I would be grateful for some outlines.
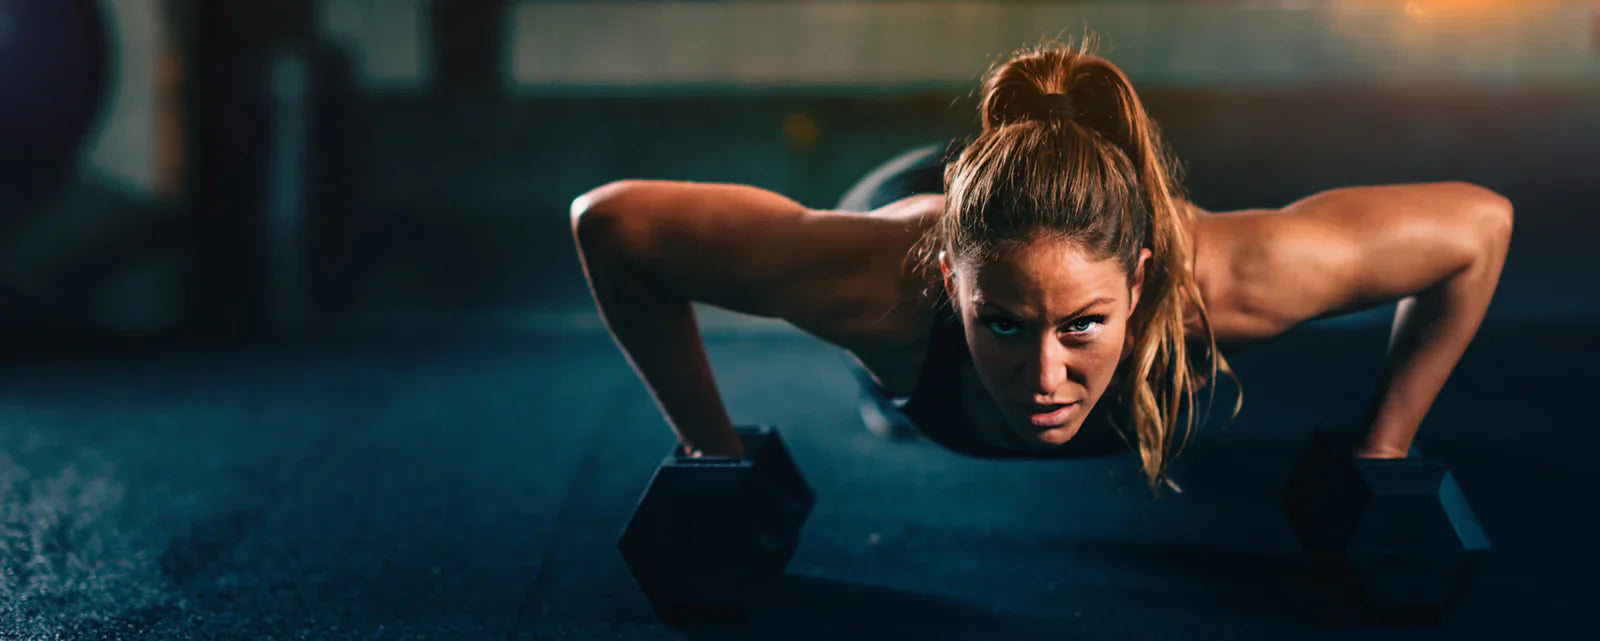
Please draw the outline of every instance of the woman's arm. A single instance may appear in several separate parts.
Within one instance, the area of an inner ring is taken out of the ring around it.
[[[691,303],[708,303],[737,312],[783,319],[823,337],[849,331],[876,303],[883,301],[898,270],[881,259],[888,244],[876,241],[895,228],[893,220],[810,210],[776,193],[748,186],[659,181],[624,181],[603,186],[578,197],[572,204],[573,230],[583,267],[604,322],[687,449],[710,455],[743,457],[742,447],[716,388]]]
[[[1465,182],[1340,188],[1322,192],[1275,211],[1254,213],[1226,223],[1227,215],[1212,218],[1226,239],[1222,273],[1219,339],[1247,340],[1272,335],[1309,320],[1344,314],[1399,299],[1385,365],[1360,427],[1367,433],[1360,456],[1379,458],[1404,457],[1425,415],[1479,328],[1498,282],[1511,236],[1513,209],[1510,201],[1491,190]]]

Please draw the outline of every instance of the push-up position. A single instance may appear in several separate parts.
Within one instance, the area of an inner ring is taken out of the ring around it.
[[[612,333],[690,453],[741,457],[742,445],[718,395],[690,303],[699,302],[785,321],[850,353],[885,412],[953,451],[989,457],[1085,456],[1136,447],[1151,484],[1165,483],[1170,458],[1197,414],[1198,390],[1228,373],[1227,351],[1280,334],[1302,323],[1399,300],[1386,364],[1360,428],[1356,457],[1404,458],[1421,421],[1480,326],[1500,274],[1513,224],[1509,200],[1484,187],[1458,182],[1347,187],[1316,193],[1278,209],[1209,212],[1186,200],[1164,142],[1123,72],[1086,49],[1055,46],[1021,52],[986,75],[981,102],[982,132],[965,145],[914,150],[871,174],[835,210],[816,210],[769,191],[745,185],[626,180],[598,187],[573,201],[573,228],[593,294]]]

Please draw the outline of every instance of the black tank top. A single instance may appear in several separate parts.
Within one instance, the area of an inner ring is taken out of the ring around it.
[[[902,413],[926,438],[954,452],[972,457],[1004,459],[1076,458],[1102,456],[1124,452],[1130,449],[1129,441],[1119,434],[1111,420],[1113,416],[1119,425],[1131,426],[1125,410],[1116,400],[1115,390],[1111,388],[1091,412],[1077,435],[1065,445],[1049,450],[1019,449],[992,442],[982,436],[969,420],[963,393],[962,368],[970,366],[970,354],[961,321],[942,288],[936,306],[926,355],[916,383],[910,396],[896,403]]]

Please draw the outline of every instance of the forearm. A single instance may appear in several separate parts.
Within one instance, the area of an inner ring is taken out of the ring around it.
[[[1485,315],[1498,282],[1505,255],[1505,242],[1491,237],[1478,259],[1431,287],[1401,301],[1397,307],[1385,366],[1361,423],[1365,438],[1360,456],[1378,458],[1400,458],[1406,455],[1422,421],[1477,332]]]
[[[626,259],[597,246],[580,252],[597,306],[617,345],[638,374],[675,433],[688,450],[714,456],[744,457],[743,448],[717,390],[691,302],[656,289],[629,268]]]

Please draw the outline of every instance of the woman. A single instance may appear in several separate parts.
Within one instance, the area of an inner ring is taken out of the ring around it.
[[[744,453],[714,385],[690,304],[696,301],[754,315],[778,318],[848,351],[863,367],[863,379],[887,411],[953,451],[985,457],[1086,456],[1136,446],[1150,484],[1166,483],[1169,460],[1181,446],[1178,415],[1188,411],[1184,434],[1195,420],[1197,391],[1230,370],[1223,351],[1277,335],[1305,322],[1399,300],[1386,368],[1367,411],[1357,457],[1403,458],[1424,415],[1476,332],[1495,289],[1510,237],[1513,208],[1505,198],[1483,187],[1456,182],[1339,188],[1312,195],[1281,208],[1211,213],[1185,200],[1163,141],[1123,72],[1085,47],[1048,46],[1020,52],[988,73],[982,85],[981,133],[962,148],[921,150],[890,163],[846,197],[845,208],[815,211],[778,194],[747,185],[623,180],[594,189],[573,201],[574,234],[601,315],[688,450],[701,454],[739,457]]]

